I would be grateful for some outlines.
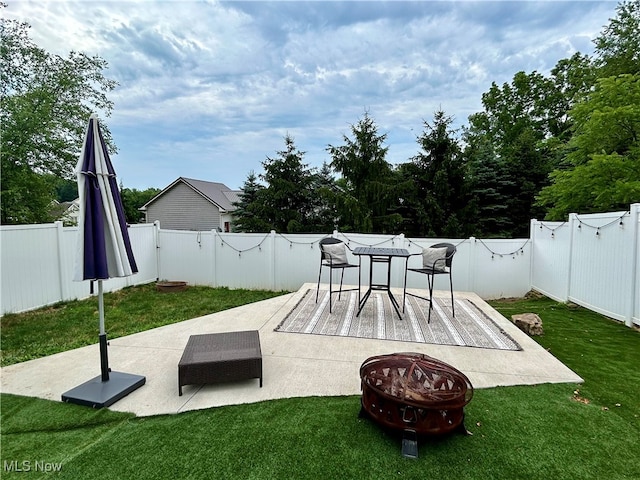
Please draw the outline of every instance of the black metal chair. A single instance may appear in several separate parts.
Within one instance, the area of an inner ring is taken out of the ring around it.
[[[318,300],[321,275],[323,267],[328,267],[330,271],[329,274],[329,299],[330,313],[332,310],[332,294],[334,293],[332,287],[332,276],[334,269],[342,269],[340,282],[339,295],[338,300],[341,297],[344,273],[344,268],[358,268],[359,265],[349,263],[347,257],[347,252],[348,246],[342,241],[333,237],[328,237],[323,239],[319,242],[321,258],[316,297],[316,304]],[[350,288],[343,291],[359,290],[355,288]]]
[[[435,275],[444,274],[449,275],[451,296],[452,314],[455,318],[455,314],[452,279],[452,260],[457,250],[455,245],[448,243],[439,243],[425,249],[419,254],[413,255],[423,255],[423,266],[420,268],[406,268],[405,272],[403,296],[403,312],[404,312],[406,297],[408,295],[430,301],[429,302],[428,324],[430,322],[430,318],[433,305],[433,295],[434,279]],[[429,291],[429,298],[410,293],[407,293],[406,288],[408,271],[414,272],[427,275]]]

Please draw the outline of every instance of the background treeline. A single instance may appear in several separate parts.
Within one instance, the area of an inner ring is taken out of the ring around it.
[[[263,162],[264,174],[248,174],[237,210],[236,231],[326,232],[336,228],[340,230],[436,237],[509,237],[528,236],[530,218],[562,220],[571,212],[582,213],[628,209],[629,203],[640,202],[640,1],[620,3],[616,15],[595,41],[595,55],[591,57],[579,53],[559,61],[549,74],[517,72],[510,83],[492,86],[482,97],[483,110],[468,117],[469,124],[458,131],[452,129],[452,118],[443,111],[435,112],[416,140],[416,155],[400,165],[388,164],[386,138],[367,111],[352,127],[349,135],[344,135],[341,144],[327,146],[331,161],[318,170],[304,164],[304,152],[297,148],[293,138],[286,135],[284,149]]]
[[[283,149],[262,162],[263,173],[249,172],[243,186],[234,229],[249,232],[327,232],[333,230],[384,233],[404,233],[409,236],[450,237],[510,237],[527,236],[530,218],[564,220],[568,214],[627,209],[629,204],[640,200],[640,0],[619,3],[616,13],[596,39],[593,58],[579,53],[559,61],[549,74],[517,72],[510,83],[494,84],[482,96],[483,110],[472,115],[460,130],[453,129],[453,118],[444,111],[428,112],[416,141],[416,155],[395,166],[387,162],[387,137],[366,110],[337,145],[326,146],[330,160],[320,168],[309,168],[293,137],[285,136]],[[26,23],[0,18],[0,123],[2,130],[0,201],[2,224],[40,223],[52,221],[52,201],[72,200],[76,194],[72,175],[90,112],[101,111],[108,117],[114,107],[107,94],[117,85],[102,74],[108,66],[103,59],[72,51],[67,58],[48,53],[30,40]],[[138,209],[160,190],[121,189],[129,223],[143,221]],[[103,129],[112,154],[117,151],[107,127]]]

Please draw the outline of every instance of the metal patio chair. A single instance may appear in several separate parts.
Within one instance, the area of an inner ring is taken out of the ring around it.
[[[448,243],[438,243],[426,248],[421,253],[413,255],[422,255],[423,259],[423,266],[420,268],[405,268],[405,274],[403,296],[403,313],[405,308],[406,296],[408,295],[430,301],[429,302],[428,324],[430,322],[430,318],[433,307],[433,289],[435,281],[435,275],[445,274],[449,276],[450,289],[451,295],[452,314],[455,318],[455,314],[452,279],[452,260],[457,250],[455,245]],[[406,288],[408,271],[419,273],[427,276],[429,291],[429,298],[410,293],[407,293]]]
[[[347,249],[351,249],[342,241],[332,237],[328,237],[323,239],[319,242],[321,257],[316,296],[316,304],[318,300],[320,281],[323,267],[329,268],[329,298],[330,314],[332,310],[332,294],[333,296],[332,281],[333,271],[337,269],[341,270],[339,293],[338,300],[341,297],[344,273],[345,268],[359,268],[359,265],[349,263],[347,256]],[[358,290],[356,288],[344,289],[344,291]]]

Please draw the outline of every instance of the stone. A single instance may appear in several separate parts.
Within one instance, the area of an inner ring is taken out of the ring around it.
[[[522,330],[526,333],[531,336],[536,336],[543,335],[543,330],[542,321],[538,315],[533,313],[525,313],[521,314],[512,315],[512,322]]]

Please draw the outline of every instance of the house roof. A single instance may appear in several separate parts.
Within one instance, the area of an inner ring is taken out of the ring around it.
[[[205,181],[201,180],[179,177],[148,202],[139,209],[146,210],[147,206],[155,201],[167,192],[171,190],[177,183],[182,183],[193,189],[197,193],[201,195],[219,208],[222,212],[230,212],[236,209],[233,203],[239,201],[239,191],[234,191],[222,183]]]

